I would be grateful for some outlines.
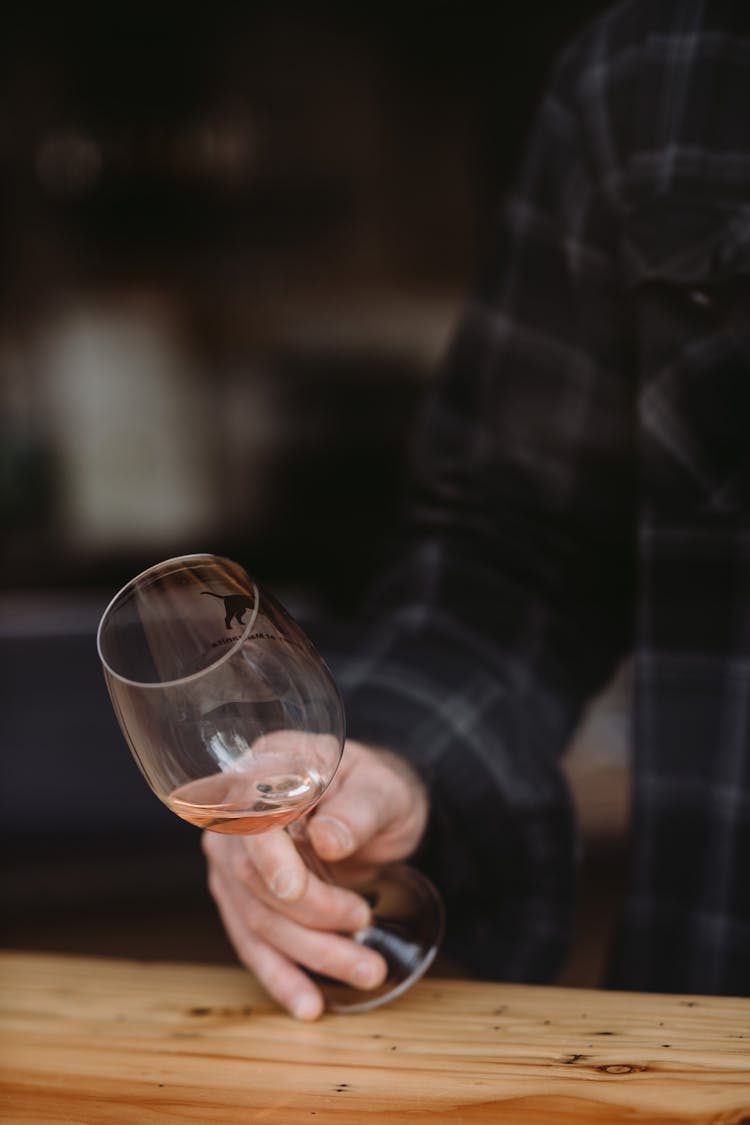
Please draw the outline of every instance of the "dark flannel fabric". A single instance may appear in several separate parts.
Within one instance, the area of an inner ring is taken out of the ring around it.
[[[398,748],[427,779],[434,804],[422,860],[443,890],[449,907],[448,948],[478,975],[511,980],[551,980],[564,957],[574,917],[579,849],[572,808],[558,764],[583,707],[624,658],[632,658],[634,759],[631,869],[610,978],[613,987],[750,995],[750,6],[746,1],[638,0],[618,6],[584,30],[554,68],[514,191],[503,209],[485,269],[430,396],[414,455],[403,548],[375,594],[362,647],[342,675],[350,736]]]

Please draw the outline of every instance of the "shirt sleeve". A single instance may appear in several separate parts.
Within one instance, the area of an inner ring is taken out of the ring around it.
[[[396,750],[426,779],[433,805],[429,830],[418,860],[436,880],[447,902],[447,950],[478,976],[511,980],[551,980],[567,947],[575,902],[577,835],[558,760],[585,701],[606,681],[629,646],[633,543],[632,405],[627,373],[627,319],[619,280],[617,215],[600,173],[605,138],[597,133],[595,99],[579,98],[577,54],[571,50],[560,63],[543,101],[514,193],[503,207],[484,270],[433,387],[415,445],[402,543],[370,602],[361,646],[340,673],[350,737]]]

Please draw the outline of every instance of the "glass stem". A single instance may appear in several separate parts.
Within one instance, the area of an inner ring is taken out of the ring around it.
[[[334,884],[334,880],[326,863],[320,858],[314,848],[310,839],[308,829],[309,813],[290,823],[286,829],[308,869],[318,878],[325,883]]]

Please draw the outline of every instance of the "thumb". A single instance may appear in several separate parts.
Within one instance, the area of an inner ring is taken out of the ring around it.
[[[405,763],[390,752],[375,749],[348,741],[336,781],[310,820],[309,832],[314,848],[323,859],[334,863],[354,855],[380,863],[403,858],[414,850],[419,842],[427,820],[427,797],[422,783]]]
[[[322,859],[330,861],[338,861],[347,858],[357,850],[357,844],[352,830],[344,817],[345,813],[338,815],[334,806],[330,811],[316,813],[310,821],[308,830],[310,838],[316,851]]]

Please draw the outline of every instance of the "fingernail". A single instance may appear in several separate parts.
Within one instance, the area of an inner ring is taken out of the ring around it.
[[[309,1021],[316,1019],[320,1014],[320,1004],[313,996],[302,996],[293,1004],[293,1014],[296,1019]]]
[[[354,841],[350,830],[347,825],[337,819],[324,815],[315,818],[317,825],[322,826],[326,832],[333,838],[336,846],[342,855],[351,853],[354,849]]]
[[[381,974],[379,970],[368,963],[364,962],[357,965],[353,970],[351,976],[351,980],[355,987],[366,990],[374,987],[380,983]]]
[[[298,872],[294,870],[282,869],[275,874],[271,881],[270,888],[273,894],[283,901],[294,901],[302,895],[304,888],[304,877]]]

